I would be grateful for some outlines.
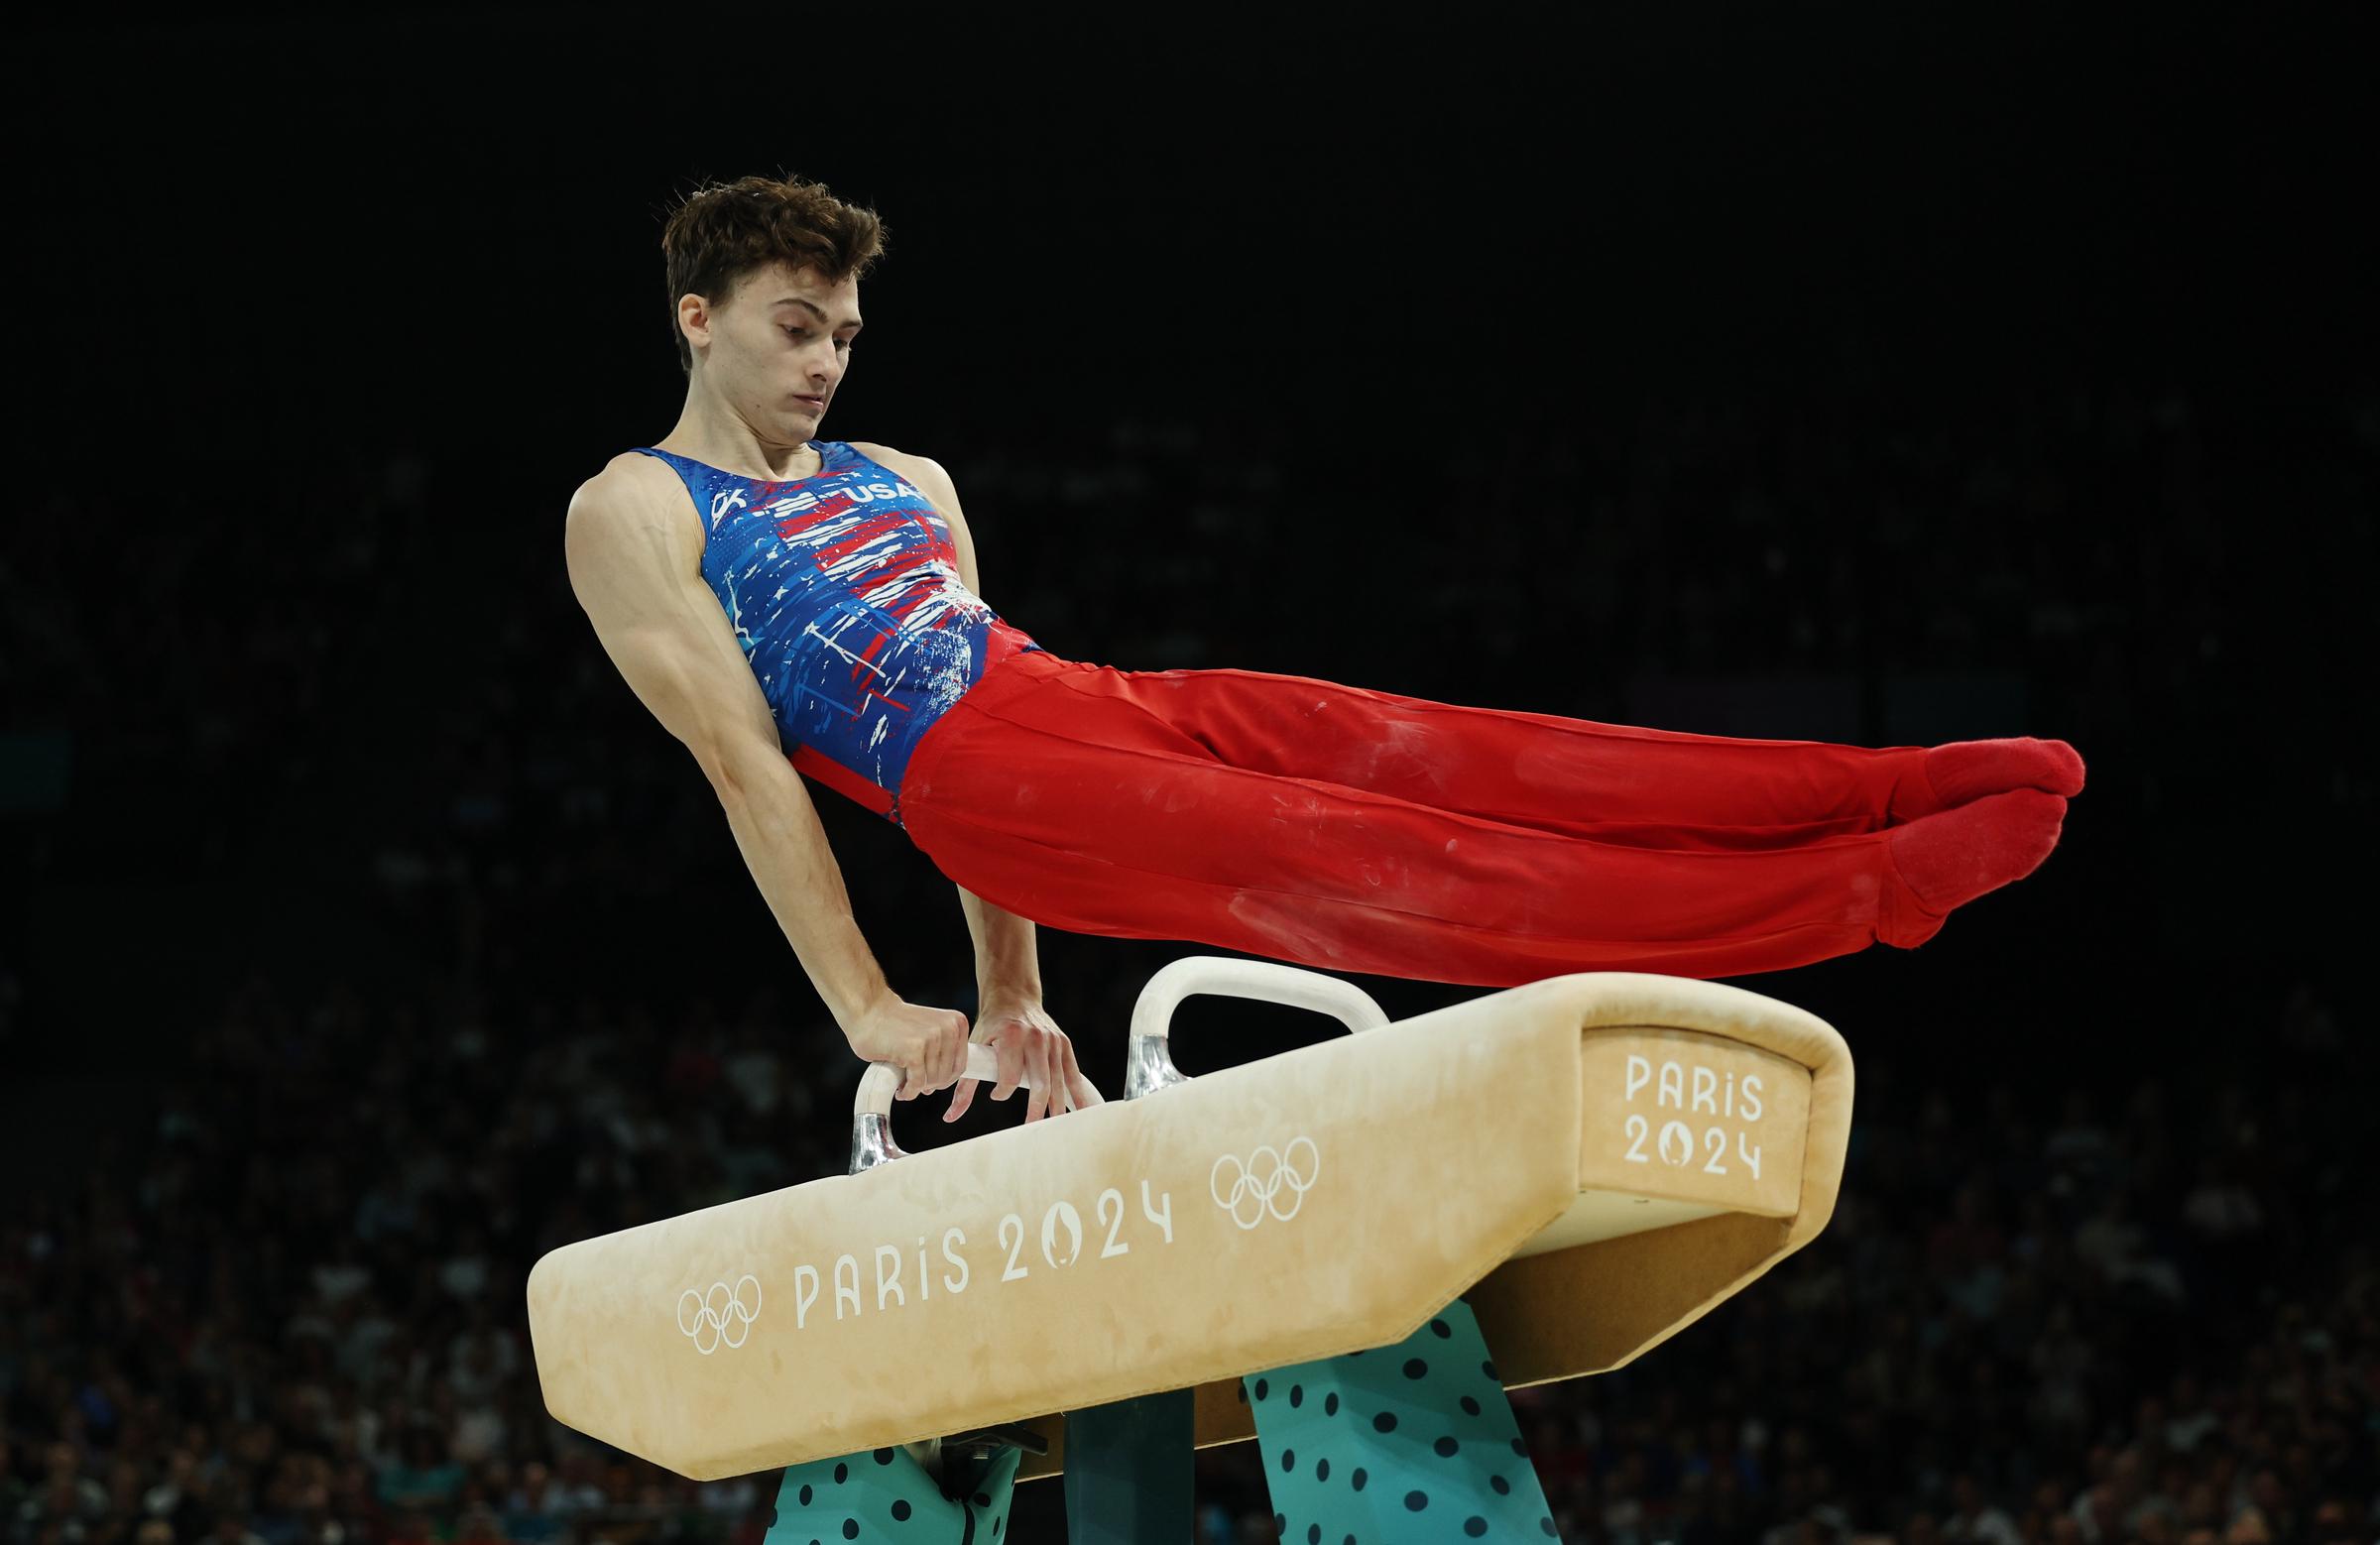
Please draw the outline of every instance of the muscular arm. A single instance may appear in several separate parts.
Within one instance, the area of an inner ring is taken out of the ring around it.
[[[615,464],[577,490],[566,517],[565,549],[570,581],[603,646],[638,697],[695,758],[721,802],[742,856],[796,956],[847,1037],[863,1012],[889,996],[889,985],[852,917],[848,891],[806,788],[782,751],[768,705],[718,603],[700,575],[701,532],[691,509],[672,504],[679,491],[632,465]]]
[[[1032,921],[991,903],[960,886],[959,895],[976,951],[979,997],[989,998],[999,991],[1014,991],[1038,1000],[1041,992],[1036,929]],[[924,494],[950,525],[961,579],[969,591],[983,599],[972,539],[959,505],[953,481],[937,461],[867,443],[857,448],[903,475]]]

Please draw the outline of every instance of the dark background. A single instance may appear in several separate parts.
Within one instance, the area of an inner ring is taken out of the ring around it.
[[[569,592],[559,538],[569,492],[615,452],[664,435],[680,405],[656,241],[666,208],[703,178],[793,172],[881,211],[891,242],[861,294],[870,327],[823,434],[932,454],[956,477],[993,606],[1059,654],[1138,668],[1218,664],[1309,674],[1425,697],[1715,733],[1895,745],[2023,733],[2070,739],[2090,765],[2056,856],[1930,941],[1743,981],[1836,1023],[1859,1059],[1859,1132],[1838,1224],[1765,1282],[1630,1371],[1515,1398],[1567,1538],[1972,1529],[1953,1494],[1964,1471],[2027,1537],[2330,1537],[2326,1502],[2372,1537],[2376,1342],[2363,1010],[2374,784],[2368,697],[2380,383],[2374,350],[2370,29],[2344,10],[1745,7],[1033,14],[453,10],[43,21],[12,40],[19,447],[0,579],[0,1534],[129,1541],[144,1506],[226,1542],[469,1533],[473,1494],[534,1537],[538,1465],[625,1510],[665,1478],[554,1428],[525,1367],[475,1383],[504,1436],[460,1442],[468,1336],[525,1337],[519,1281],[552,1245],[839,1168],[851,1060],[744,870],[708,785],[615,675]],[[812,785],[867,936],[905,998],[972,1010],[972,957],[955,891],[892,828]],[[1211,947],[1041,933],[1049,1008],[1112,1091],[1132,994],[1164,960]],[[1311,1016],[1198,1000],[1178,1019],[1193,1072],[1322,1036]],[[1202,1457],[1201,1487],[1239,1533],[1266,1538],[1251,1447]],[[138,1501],[181,1450],[207,1478],[181,1511]],[[1474,991],[1358,978],[1398,1017]],[[903,1111],[911,1147],[1016,1121],[988,1102],[955,1130]],[[1986,1311],[1960,1286],[1995,1269],[2018,1286]],[[362,1205],[402,1173],[404,1228]],[[2243,1194],[2262,1221],[2236,1237],[2211,1223]],[[2221,1435],[2180,1444],[2196,1401]]]

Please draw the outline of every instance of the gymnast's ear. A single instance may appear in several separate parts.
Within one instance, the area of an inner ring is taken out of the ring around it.
[[[695,293],[689,293],[679,297],[676,306],[676,322],[688,356],[688,371],[701,362],[710,343],[710,334],[716,311],[707,297]]]

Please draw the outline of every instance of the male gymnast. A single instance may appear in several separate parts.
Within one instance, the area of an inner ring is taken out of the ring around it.
[[[999,1100],[1030,1077],[1027,1122],[1101,1101],[1042,1003],[1035,924],[1111,936],[1193,940],[1323,969],[1503,987],[1582,969],[1642,970],[1706,978],[1788,968],[1882,943],[1914,949],[1957,907],[2031,873],[2053,850],[2084,766],[2064,741],[2023,738],[1887,748],[1707,736],[1430,701],[1306,677],[1233,668],[1135,671],[1060,658],[988,607],[953,480],[935,460],[879,444],[816,437],[863,330],[858,284],[884,250],[883,222],[814,181],[748,178],[693,192],[668,218],[661,245],[685,404],[665,437],[612,458],[569,502],[564,548],[573,591],[628,684],[708,776],[759,889],[856,1055],[901,1066],[903,1100],[958,1084],[945,1121],[969,1107],[967,1014],[903,1001],[868,950],[801,773],[893,822],[958,889],[978,959],[975,1037],[997,1048]]]

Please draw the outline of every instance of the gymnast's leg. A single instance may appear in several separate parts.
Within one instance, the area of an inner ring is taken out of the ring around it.
[[[2069,797],[2082,787],[2082,762],[2064,742],[2020,739],[1873,749],[1820,742],[1722,737],[1610,724],[1553,715],[1438,702],[1301,676],[1228,668],[1134,671],[1061,661],[1053,677],[1065,690],[1138,708],[1154,722],[1144,743],[1259,772],[1308,778],[1539,829],[1629,845],[1677,848],[1762,848],[1879,830],[2009,789],[2028,786]]]
[[[1710,977],[1788,968],[1885,942],[1909,948],[1933,934],[1951,908],[2033,870],[2055,845],[2065,799],[2033,787],[2001,791],[1903,827],[1821,836],[1780,846],[1653,847],[1581,837],[1324,780],[1230,765],[1133,697],[1075,690],[1081,668],[1026,656],[1023,670],[1009,662],[956,701],[917,746],[902,791],[903,828],[948,878],[1007,909],[1055,927],[1110,936],[1190,939],[1327,968],[1502,987],[1579,969],[1631,969]],[[1924,829],[1948,838],[1911,859],[1895,842]]]

